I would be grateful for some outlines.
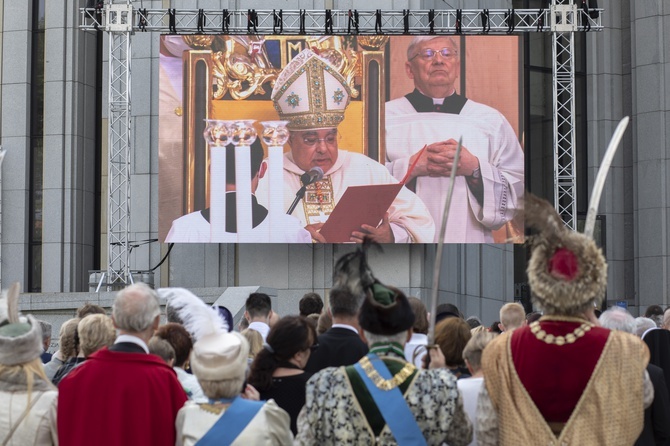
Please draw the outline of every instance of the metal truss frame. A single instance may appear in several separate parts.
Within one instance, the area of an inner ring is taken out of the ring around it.
[[[105,30],[109,37],[109,70],[108,243],[107,284],[124,284],[132,282],[129,266],[130,190],[131,109],[131,35],[138,31],[178,34],[274,34],[297,35],[352,34],[368,35],[375,34],[395,35],[402,34],[507,34],[531,32],[549,32],[553,33],[554,163],[554,198],[556,208],[568,227],[574,229],[576,225],[575,123],[574,114],[574,31],[602,31],[601,16],[603,9],[585,10],[576,6],[574,0],[552,0],[549,9],[479,9],[445,10],[282,10],[136,9],[129,0],[106,0],[99,8],[81,8],[79,28],[83,30]]]

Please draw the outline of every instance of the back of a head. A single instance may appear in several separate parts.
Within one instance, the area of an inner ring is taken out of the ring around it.
[[[487,344],[497,337],[497,334],[485,331],[481,331],[473,335],[463,350],[463,359],[468,361],[468,362],[475,373],[480,370],[482,353]]]
[[[663,315],[662,327],[666,329],[670,329],[670,308],[668,309],[666,309]]]
[[[316,333],[313,327],[303,316],[286,316],[279,320],[269,333],[266,340],[267,346],[258,353],[251,367],[249,378],[249,383],[260,390],[268,389],[272,384],[272,374],[282,362],[288,362],[296,353],[307,350],[315,343]]]
[[[42,320],[38,320],[42,333],[42,337],[43,341],[47,341],[46,340],[51,338],[52,336],[52,326],[53,325],[48,322]]]
[[[272,309],[270,297],[264,293],[251,293],[247,299],[245,304],[246,310],[251,318],[263,317],[267,317]]]
[[[150,339],[148,344],[149,352],[160,357],[168,365],[175,360],[176,356],[174,349],[168,341],[159,337],[155,336]]]
[[[117,328],[124,331],[132,333],[140,333],[150,328],[157,316],[161,315],[157,292],[144,283],[136,283],[125,288],[118,292],[113,304],[112,311],[114,322]]]
[[[445,362],[447,366],[458,366],[463,364],[463,350],[471,337],[470,327],[463,319],[456,317],[450,317],[440,322],[435,329],[435,343],[438,344],[445,357]]]
[[[635,334],[635,318],[627,311],[619,307],[613,307],[600,314],[599,321],[602,327],[615,331],[621,331],[632,334]]]
[[[308,316],[311,314],[320,314],[323,308],[323,302],[319,294],[315,293],[306,293],[301,299],[299,303],[299,312],[301,316]]]
[[[99,314],[106,314],[104,308],[96,304],[86,303],[81,307],[77,310],[76,317],[82,319],[88,315]]]
[[[642,337],[645,332],[653,328],[657,328],[657,325],[655,321],[649,318],[643,317],[639,317],[635,319],[635,333],[638,337]]]
[[[481,320],[477,317],[475,316],[471,316],[467,318],[466,321],[469,325],[471,329],[473,329],[477,327],[482,326]]]
[[[175,323],[168,323],[159,327],[154,336],[166,340],[171,345],[175,352],[175,366],[179,367],[183,367],[188,358],[193,346],[193,342],[191,336],[188,332],[182,325]]]
[[[241,335],[245,337],[249,344],[249,357],[254,358],[260,352],[263,347],[263,342],[262,335],[258,331],[248,328],[241,331]]]
[[[331,328],[333,324],[331,315],[327,312],[322,312],[318,319],[317,324],[316,331],[317,329],[317,335],[321,335],[327,331]]]
[[[652,316],[659,315],[661,316],[665,313],[660,305],[652,305],[647,308],[645,312],[644,317],[649,318]]]
[[[456,305],[449,303],[444,303],[437,306],[436,311],[436,323],[438,323],[445,319],[453,317],[462,318],[460,311]]]
[[[543,315],[539,312],[535,312],[537,311],[529,313],[526,316],[526,321],[527,325],[529,325],[534,322],[538,321],[542,316]]]
[[[104,347],[108,347],[113,344],[116,337],[116,332],[112,320],[108,316],[101,314],[92,314],[83,318],[79,323],[77,328],[79,337],[80,352],[86,357],[99,350]]]
[[[425,304],[417,297],[408,297],[408,300],[415,317],[413,328],[413,332],[421,334],[427,334],[429,325],[427,311]]]
[[[60,330],[59,345],[60,353],[63,360],[64,361],[69,358],[76,356],[78,353],[78,344],[77,327],[81,319],[79,318],[71,318],[62,325]]]
[[[328,299],[328,303],[332,317],[355,317],[358,313],[361,302],[361,300],[350,291],[344,288],[332,289]]]
[[[264,156],[264,151],[259,137],[251,145],[250,149],[251,177],[252,178],[259,172]],[[236,150],[235,146],[231,143],[226,146],[226,183],[231,185],[236,184],[235,152]]]
[[[525,311],[522,305],[518,303],[514,302],[512,303],[507,303],[501,307],[499,314],[501,323],[504,326],[505,330],[512,330],[520,327],[524,325],[525,321]]]

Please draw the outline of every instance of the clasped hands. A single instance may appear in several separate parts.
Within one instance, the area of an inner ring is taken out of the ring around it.
[[[420,157],[411,175],[413,177],[425,176],[436,177],[450,177],[452,168],[458,145],[458,141],[450,138],[449,140],[436,142],[427,146],[426,149],[417,153],[410,158],[410,165],[412,165],[418,156]],[[479,165],[479,159],[471,153],[463,146],[461,150],[456,176],[471,176],[473,172]]]

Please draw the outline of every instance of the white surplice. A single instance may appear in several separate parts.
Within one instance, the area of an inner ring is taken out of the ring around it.
[[[513,218],[519,208],[524,189],[524,154],[514,130],[500,112],[488,106],[468,100],[459,114],[453,114],[432,112],[418,113],[406,98],[402,97],[386,103],[386,166],[395,178],[402,179],[410,166],[409,158],[428,144],[440,141],[463,138],[463,146],[479,159],[483,189],[483,204],[479,203],[467,185],[466,177],[460,176],[456,178],[444,240],[449,243],[493,243],[491,230],[498,229]],[[449,182],[449,177],[426,177],[417,177],[416,193],[425,203],[434,219],[439,233]],[[433,241],[438,241],[438,233]]]

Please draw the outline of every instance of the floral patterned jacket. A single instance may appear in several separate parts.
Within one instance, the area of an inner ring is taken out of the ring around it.
[[[332,368],[323,369],[308,381],[306,389],[306,402],[298,418],[298,433],[295,444],[304,445],[393,445],[397,444],[387,424],[376,438],[357,400],[344,367]],[[472,434],[472,425],[464,410],[461,396],[458,390],[456,378],[446,369],[422,370],[417,373],[405,394],[405,398],[425,438],[428,445],[438,445],[444,442],[452,446],[466,445],[470,443]]]

